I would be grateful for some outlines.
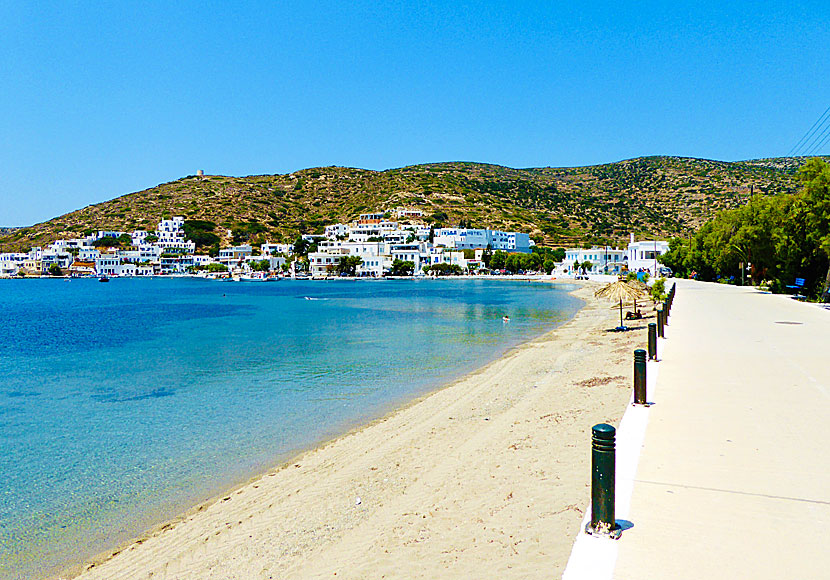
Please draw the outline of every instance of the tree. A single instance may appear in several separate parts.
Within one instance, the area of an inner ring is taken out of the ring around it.
[[[806,279],[805,292],[813,296],[825,295],[830,284],[830,165],[819,159],[811,159],[800,168],[797,175],[804,187],[798,194],[755,195],[741,208],[723,211],[706,223],[688,240],[671,240],[669,252],[660,260],[681,276],[694,272],[699,279],[738,282],[741,278],[740,264],[752,263],[750,275],[753,282],[767,281],[774,292],[784,291],[797,277]]]
[[[521,268],[521,256],[515,253],[511,253],[506,256],[504,265],[504,269],[513,274],[517,273]]]
[[[392,264],[390,273],[394,276],[408,276],[414,274],[414,263],[411,261],[404,261],[399,259],[395,259]]]
[[[497,250],[492,256],[490,260],[490,268],[496,270],[500,270],[505,268],[505,264],[507,256],[506,252],[499,250]]]
[[[358,256],[343,256],[335,267],[336,273],[343,275],[354,276],[356,272],[356,268],[363,262],[362,258]]]
[[[528,254],[523,254],[522,259],[522,265],[523,269],[528,270],[538,271],[542,269],[544,260],[540,253],[532,253]]]
[[[266,259],[259,261],[254,261],[250,262],[250,266],[253,271],[270,271],[270,261]]]
[[[656,302],[660,302],[666,299],[665,282],[665,278],[660,278],[655,280],[650,288],[650,292],[652,299]]]
[[[587,260],[581,264],[581,266],[586,273],[590,271],[593,266],[593,263]]]
[[[812,158],[800,168],[798,176],[804,185],[803,195],[807,204],[811,207],[806,217],[808,228],[807,240],[810,245],[815,247],[818,260],[826,263],[823,282],[821,286],[820,297],[825,298],[830,290],[830,165],[818,158]]]
[[[63,273],[60,267],[56,263],[52,263],[49,267],[47,271],[49,275],[54,276],[61,276],[64,274]]]
[[[226,265],[219,263],[212,262],[207,265],[207,271],[212,273],[223,272],[227,272],[228,268]]]
[[[296,239],[294,246],[294,253],[295,255],[304,257],[307,256],[311,243],[301,236]]]
[[[212,232],[216,229],[216,223],[206,220],[184,220],[183,227],[186,239],[194,242],[197,248],[203,248],[210,247],[220,242],[219,236]]]
[[[491,245],[490,247],[489,243],[487,247],[482,254],[482,260],[486,268],[490,268],[491,259],[493,255]]]
[[[93,241],[91,245],[96,248],[103,247],[111,248],[112,247],[121,247],[121,243],[120,239],[111,237],[106,237],[106,236]]]
[[[232,238],[234,244],[239,244],[243,242],[252,240],[257,234],[267,231],[267,229],[264,225],[254,221],[243,223],[231,229]]]

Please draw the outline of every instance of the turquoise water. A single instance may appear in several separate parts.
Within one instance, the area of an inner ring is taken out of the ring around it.
[[[62,566],[109,548],[324,439],[328,438],[494,359],[510,347],[541,334],[570,318],[582,303],[565,293],[571,288],[497,280],[360,281],[244,283],[159,278],[153,279],[114,279],[106,285],[93,280],[0,280],[0,578],[37,578]]]

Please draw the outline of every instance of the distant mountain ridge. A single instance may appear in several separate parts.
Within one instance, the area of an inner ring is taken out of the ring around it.
[[[798,190],[795,171],[807,158],[773,158],[731,162],[691,158],[654,156],[586,167],[517,169],[495,165],[467,162],[432,163],[379,171],[342,167],[310,168],[288,174],[235,177],[214,175],[190,176],[90,206],[30,227],[16,229],[0,237],[0,251],[23,250],[58,239],[78,237],[91,230],[152,230],[163,215],[214,222],[225,246],[234,242],[224,231],[240,231],[235,240],[254,242],[294,240],[299,233],[321,233],[324,225],[353,220],[361,213],[390,210],[401,207],[423,210],[427,221],[437,226],[460,225],[530,232],[540,244],[565,245],[583,241],[622,243],[630,235],[663,237],[689,234],[720,210],[744,204],[752,192],[761,195]]]

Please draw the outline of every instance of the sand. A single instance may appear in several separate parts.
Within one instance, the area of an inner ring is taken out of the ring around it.
[[[307,452],[235,490],[83,566],[79,579],[128,579],[409,578],[503,578],[560,577],[590,496],[590,427],[602,421],[617,425],[631,394],[632,350],[644,347],[647,320],[632,323],[638,329],[625,333],[609,332],[620,320],[609,302],[592,299],[595,284],[587,284],[574,293],[588,302],[568,324],[512,350],[495,362],[372,423]]]

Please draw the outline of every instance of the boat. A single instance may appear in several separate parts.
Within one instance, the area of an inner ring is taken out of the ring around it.
[[[109,282],[109,278],[106,276],[102,276],[97,280],[100,282]]]
[[[504,316],[503,315],[502,320],[504,323],[510,322],[510,317],[508,316]]]

